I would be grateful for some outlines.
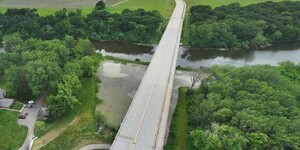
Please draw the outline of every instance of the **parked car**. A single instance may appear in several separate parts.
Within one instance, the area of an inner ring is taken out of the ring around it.
[[[26,119],[26,117],[28,114],[27,115],[23,113],[20,113],[18,118],[21,119]]]

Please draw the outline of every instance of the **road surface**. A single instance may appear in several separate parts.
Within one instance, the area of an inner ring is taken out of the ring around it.
[[[143,150],[162,149],[162,144],[164,136],[159,136],[163,138],[158,139],[158,134],[162,134],[165,130],[166,126],[161,123],[168,114],[165,110],[169,108],[170,94],[171,96],[174,75],[182,27],[183,19],[185,11],[185,3],[181,0],[176,0],[176,5],[168,25],[164,33],[153,57],[143,78],[135,96],[130,106],[118,132],[111,148],[111,150]],[[166,125],[166,122],[162,123]]]

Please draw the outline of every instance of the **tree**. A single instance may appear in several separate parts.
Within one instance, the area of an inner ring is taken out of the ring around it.
[[[23,42],[22,38],[21,40],[21,35],[19,33],[15,33],[11,35],[7,35],[3,37],[4,45],[4,50],[8,52],[12,52],[14,48]]]
[[[95,10],[101,10],[105,8],[105,4],[103,0],[101,0],[97,2],[95,8]]]
[[[34,96],[36,96],[45,92],[49,91],[50,89],[55,87],[55,83],[60,77],[62,73],[62,71],[60,67],[57,62],[53,62],[49,60],[45,59],[36,59],[38,60],[28,62],[25,67],[26,67],[26,76],[28,83],[28,84],[32,91]]]
[[[201,75],[200,71],[196,72],[190,72],[191,87],[192,90],[196,84],[201,80]]]
[[[47,103],[49,107],[50,111],[54,118],[57,118],[61,116],[66,113],[69,109],[73,109],[77,103],[78,104],[80,103],[76,97],[76,95],[81,87],[81,84],[78,77],[76,75],[72,74],[70,75],[65,75],[62,77],[62,81],[59,83],[58,84],[57,89],[57,93],[54,97],[54,95],[49,96],[47,100]]]

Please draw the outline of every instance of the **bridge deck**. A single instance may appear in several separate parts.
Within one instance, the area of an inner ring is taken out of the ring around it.
[[[123,121],[111,149],[114,150],[126,150],[132,149],[141,150],[154,149],[159,128],[162,112],[166,98],[166,94],[168,90],[169,80],[176,65],[174,59],[177,59],[177,53],[180,40],[183,17],[185,9],[185,3],[181,0],[176,0],[176,6],[172,16],[164,33],[153,57],[143,78],[135,96]]]

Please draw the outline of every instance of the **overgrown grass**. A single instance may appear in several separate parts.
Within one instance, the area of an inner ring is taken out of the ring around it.
[[[167,143],[164,147],[164,150],[186,150],[187,148],[188,128],[187,117],[187,112],[186,108],[187,102],[186,104],[187,99],[186,94],[188,90],[188,88],[179,88],[179,96],[177,105],[174,113],[172,119],[169,135]]]
[[[130,63],[144,65],[149,65],[149,62],[145,62],[141,61],[138,59],[135,60],[135,61],[123,59],[122,58],[118,58],[110,56],[105,56],[104,59],[107,60],[111,60],[117,63],[125,64]]]
[[[83,85],[82,89],[78,96],[78,100],[79,98],[81,105],[76,108],[67,114],[69,115],[76,116],[74,120],[68,126],[61,135],[60,135],[55,139],[40,149],[50,150],[59,149],[71,149],[75,147],[77,147],[77,145],[83,145],[86,143],[90,143],[90,141],[101,140],[99,135],[96,131],[95,104],[96,106],[96,92],[97,88],[95,76],[91,78],[85,79],[82,81],[82,85]],[[86,142],[84,143],[81,142]]]
[[[21,147],[26,137],[27,133],[27,128],[22,126],[17,125],[18,112],[14,112],[5,110],[0,110],[0,145],[1,145],[0,149],[7,150],[16,150],[20,147]]]
[[[175,1],[173,0],[128,0],[124,0],[124,2],[117,4],[119,5],[112,6],[107,8],[107,10],[113,13],[121,13],[124,9],[128,9],[135,10],[141,8],[145,9],[146,10],[158,10],[161,14],[162,16],[166,18],[170,16],[171,16],[172,13],[175,6]]]
[[[20,110],[23,106],[23,104],[16,102],[18,103],[13,103],[12,107],[11,108],[11,109]]]

